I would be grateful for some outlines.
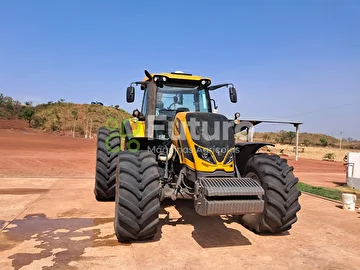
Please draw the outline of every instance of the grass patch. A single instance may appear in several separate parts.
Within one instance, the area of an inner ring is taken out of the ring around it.
[[[358,208],[360,205],[360,191],[359,189],[355,189],[347,186],[342,186],[334,188],[322,187],[314,186],[300,182],[298,182],[298,186],[300,190],[300,191],[309,193],[323,197],[331,199],[342,202],[342,193],[345,193],[356,194],[357,199],[356,204]]]
[[[331,188],[323,187],[318,187],[299,182],[298,185],[299,189],[303,192],[307,192],[313,194],[323,197],[339,201],[342,201],[342,192],[339,190]]]

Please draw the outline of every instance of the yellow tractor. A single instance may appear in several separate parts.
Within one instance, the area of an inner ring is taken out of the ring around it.
[[[270,144],[249,142],[235,143],[234,134],[239,129],[238,113],[233,120],[213,111],[217,109],[216,102],[209,96],[212,91],[222,88],[228,88],[231,103],[237,103],[236,89],[231,82],[212,86],[211,79],[180,72],[151,74],[145,70],[146,77],[142,80],[131,83],[127,90],[127,102],[133,102],[135,98],[135,85],[142,90],[143,96],[141,110],[134,110],[133,117],[124,121],[119,128],[115,125],[100,128],[98,133],[95,186],[94,192],[97,201],[115,201],[115,212],[114,229],[119,242],[148,239],[157,233],[159,218],[160,204],[165,199],[187,198],[194,200],[194,210],[201,216],[230,215],[239,216],[239,221],[248,228],[258,233],[277,233],[289,230],[297,220],[297,212],[301,209],[298,199],[301,194],[297,186],[298,179],[293,175],[293,168],[288,165],[286,160],[276,155],[258,153],[259,148]]]

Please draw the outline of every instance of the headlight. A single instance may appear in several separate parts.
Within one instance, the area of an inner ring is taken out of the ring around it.
[[[203,148],[201,148],[197,146],[195,146],[197,155],[199,158],[210,163],[215,164],[216,164],[216,163],[210,151],[207,150]]]
[[[225,158],[224,164],[228,164],[232,162],[233,162],[234,158],[234,150],[231,150],[227,155],[226,160]]]
[[[202,86],[204,86],[208,87],[211,83],[211,81],[206,79],[205,80],[201,80],[200,82]]]

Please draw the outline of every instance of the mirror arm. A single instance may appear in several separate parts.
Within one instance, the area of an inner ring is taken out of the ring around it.
[[[214,109],[217,109],[218,107],[215,100],[214,99],[210,99],[210,101],[213,101],[214,105]]]
[[[130,86],[137,85],[135,86],[140,85],[147,85],[148,83],[149,82],[141,81],[136,81],[134,83],[133,81],[130,85]]]
[[[215,90],[219,88],[231,86],[234,87],[234,84],[232,83],[224,83],[226,84],[221,84],[208,87],[207,89],[210,91]]]

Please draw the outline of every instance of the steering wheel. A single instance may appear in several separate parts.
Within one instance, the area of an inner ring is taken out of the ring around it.
[[[166,108],[170,110],[172,106],[174,106],[178,103],[174,102],[168,106],[168,107]],[[174,108],[175,110],[175,107]]]

